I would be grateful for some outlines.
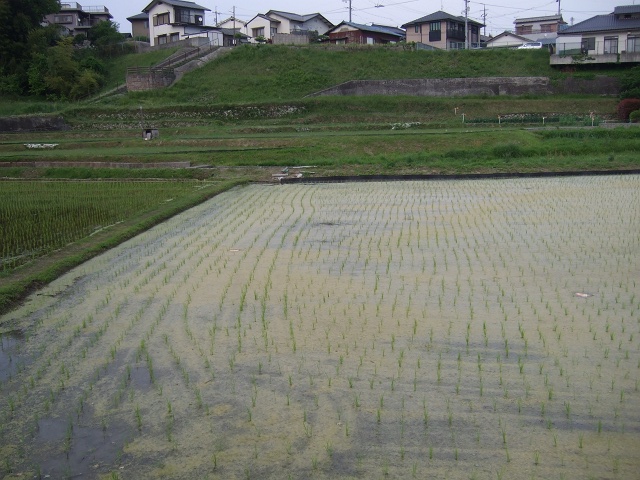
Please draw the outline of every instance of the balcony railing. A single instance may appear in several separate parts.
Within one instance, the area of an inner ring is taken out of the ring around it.
[[[636,38],[621,39],[617,42],[596,41],[590,44],[579,42],[568,42],[556,41],[556,53],[551,55],[550,64],[555,65],[584,64],[583,63],[603,64],[620,63],[635,63],[640,62],[640,39]]]
[[[446,31],[447,39],[459,39],[464,41],[465,39],[465,35],[464,30],[456,29],[447,29]]]
[[[89,13],[109,13],[108,7],[104,6],[86,6],[81,8],[83,11]]]
[[[558,55],[598,55],[630,53],[640,53],[640,37],[626,40],[626,43],[623,38],[616,42],[597,41],[590,45],[580,42],[566,42],[556,41],[556,51]]]
[[[82,6],[79,3],[75,2],[63,2],[65,3],[61,3],[61,10],[82,10]]]

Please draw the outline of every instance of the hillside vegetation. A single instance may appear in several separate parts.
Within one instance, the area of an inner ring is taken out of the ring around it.
[[[414,78],[440,78],[502,76],[547,76],[559,79],[563,74],[549,66],[549,55],[547,51],[499,50],[495,49],[462,51],[411,51],[398,48],[352,48],[294,47],[266,45],[257,47],[247,46],[241,47],[189,74],[169,89],[148,92],[132,93],[118,100],[119,105],[140,102],[147,104],[188,104],[289,101],[350,80],[363,80]]]

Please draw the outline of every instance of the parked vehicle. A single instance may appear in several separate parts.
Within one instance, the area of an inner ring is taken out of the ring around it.
[[[518,47],[518,49],[541,49],[542,47],[542,43],[540,42],[527,42],[529,43],[524,43],[524,44]]]

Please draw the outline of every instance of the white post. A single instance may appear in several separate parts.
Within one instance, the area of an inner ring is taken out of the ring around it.
[[[465,115],[466,114],[462,113],[462,123],[465,123]]]

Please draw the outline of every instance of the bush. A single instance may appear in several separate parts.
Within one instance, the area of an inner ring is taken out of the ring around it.
[[[622,121],[629,121],[630,114],[635,111],[640,110],[640,99],[634,98],[629,98],[621,101],[618,105],[617,111],[618,113],[618,118]]]
[[[636,110],[632,112],[631,113],[629,117],[629,118],[632,123],[640,123],[640,110]]]

